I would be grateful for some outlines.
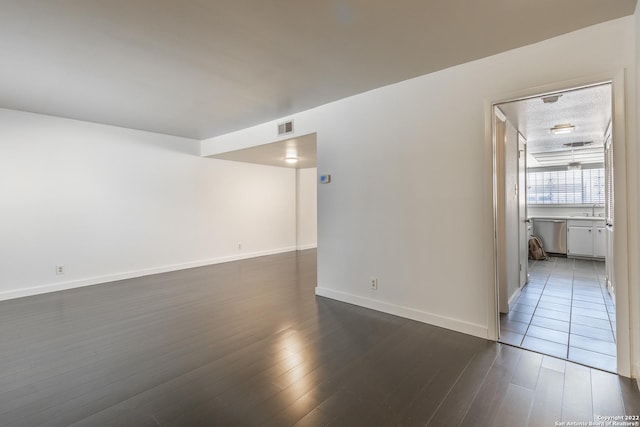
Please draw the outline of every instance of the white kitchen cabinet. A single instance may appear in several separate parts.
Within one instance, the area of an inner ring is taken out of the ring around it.
[[[593,227],[574,226],[568,226],[567,231],[567,251],[568,255],[583,256],[593,256],[594,250]]]
[[[604,227],[604,222],[599,220],[579,220],[576,219],[568,221],[567,232],[567,256],[594,257],[604,257],[606,253],[606,243]]]
[[[606,257],[606,228],[598,226],[599,227],[594,227],[594,257]]]

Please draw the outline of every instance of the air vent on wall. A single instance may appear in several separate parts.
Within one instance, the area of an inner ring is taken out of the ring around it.
[[[278,124],[278,136],[293,133],[293,120],[291,120]]]

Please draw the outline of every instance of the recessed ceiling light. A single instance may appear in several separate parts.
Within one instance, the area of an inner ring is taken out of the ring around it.
[[[559,95],[552,95],[544,97],[541,98],[543,102],[543,103],[547,104],[548,103],[553,103],[557,102],[560,97],[562,97],[562,94],[557,94]]]
[[[558,124],[551,128],[550,129],[551,133],[556,134],[554,135],[563,134],[567,134],[573,132],[575,128],[576,127],[570,124]]]

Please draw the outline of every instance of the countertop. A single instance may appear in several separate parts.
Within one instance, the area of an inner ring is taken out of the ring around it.
[[[605,221],[604,217],[598,216],[579,216],[581,215],[573,216],[552,216],[546,215],[544,216],[530,216],[529,219],[558,219],[563,220],[561,219],[568,220],[598,220]]]

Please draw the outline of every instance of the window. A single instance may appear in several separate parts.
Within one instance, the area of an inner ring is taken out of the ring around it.
[[[557,168],[549,169],[530,169],[527,174],[527,196],[529,204],[603,204],[605,200],[605,174],[604,167],[600,165],[594,168],[588,168],[586,164],[582,169],[570,170]]]

